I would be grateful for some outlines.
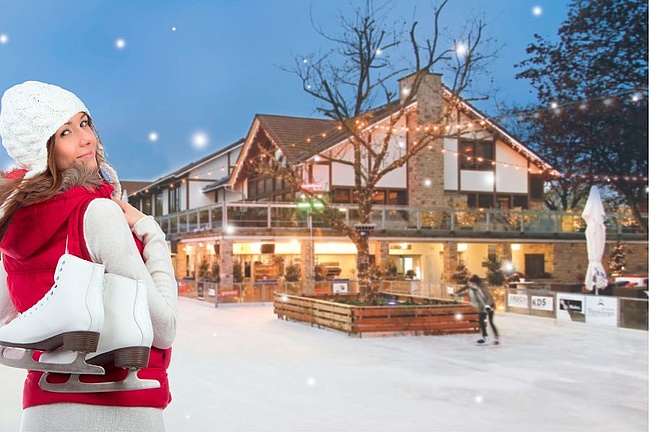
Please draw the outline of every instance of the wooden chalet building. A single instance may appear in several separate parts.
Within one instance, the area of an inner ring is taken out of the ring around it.
[[[544,209],[544,174],[553,173],[553,167],[466,101],[461,101],[446,134],[403,166],[383,178],[375,192],[370,251],[376,265],[393,265],[400,276],[406,274],[426,285],[441,285],[450,281],[460,261],[464,262],[472,273],[486,275],[481,263],[491,254],[529,278],[576,284],[587,268],[584,223],[579,213],[550,212]],[[303,168],[308,184],[338,207],[350,225],[356,224],[354,177],[350,167],[321,157],[328,154],[346,155],[347,138],[332,120],[271,115],[256,115],[246,138],[160,179],[130,195],[129,201],[145,212],[154,214],[167,234],[176,260],[177,278],[199,277],[200,263],[219,264],[221,287],[233,286],[233,265],[240,264],[246,282],[282,280],[288,265],[299,265],[302,275],[311,279],[316,265],[324,265],[328,276],[356,280],[356,249],[348,238],[332,230],[310,210],[301,208],[301,196],[280,178],[252,175],[246,165],[257,156],[254,149],[259,145]],[[418,131],[431,126],[431,115],[451,96],[438,74],[427,74],[404,118],[394,125],[391,151],[397,155],[418,138]],[[602,261],[606,264],[610,247],[620,240],[628,247],[628,269],[647,272],[647,235],[620,216],[610,215],[608,222],[608,246]],[[389,104],[369,112],[366,132],[380,140],[396,107]],[[401,94],[411,85],[411,76],[400,81]]]

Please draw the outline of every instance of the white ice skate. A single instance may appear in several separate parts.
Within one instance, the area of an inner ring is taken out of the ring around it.
[[[55,283],[41,300],[0,329],[0,363],[12,367],[41,371],[47,371],[65,373],[104,374],[103,367],[86,364],[85,355],[96,350],[100,333],[104,320],[104,310],[102,306],[102,281],[105,267],[66,253],[58,261],[54,276]],[[70,351],[74,355],[65,364],[34,361],[33,356],[34,350],[49,351],[58,348]]]
[[[143,380],[137,377],[137,370],[148,365],[150,348],[153,341],[153,332],[148,305],[146,283],[114,274],[105,274],[103,299],[105,316],[104,325],[100,336],[97,351],[86,356],[88,363],[106,366],[112,364],[119,368],[125,368],[130,371],[123,381],[94,383],[83,382],[78,374],[73,374],[66,383],[51,383],[47,381],[47,374],[43,375],[39,383],[42,389],[51,392],[109,392],[154,388],[161,387],[157,380]],[[51,362],[63,362],[71,356],[70,351],[61,351],[46,353],[41,357]]]

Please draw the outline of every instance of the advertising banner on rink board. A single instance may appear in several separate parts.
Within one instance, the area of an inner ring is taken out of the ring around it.
[[[558,322],[585,322],[585,295],[572,294],[568,293],[562,293],[558,292],[557,295],[556,315]]]
[[[618,323],[617,310],[618,312],[617,298],[613,297],[599,296],[586,296],[586,323],[591,324],[615,327],[617,327]]]
[[[554,300],[552,296],[539,296],[531,295],[530,306],[531,310],[553,311],[554,305]]]
[[[516,308],[527,309],[528,307],[528,298],[527,294],[512,293],[508,293],[507,302],[507,306],[512,308]]]
[[[334,294],[346,294],[348,293],[348,289],[349,281],[348,279],[334,279],[332,287],[332,290]]]

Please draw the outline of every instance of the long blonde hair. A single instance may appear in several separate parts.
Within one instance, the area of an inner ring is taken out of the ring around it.
[[[78,164],[69,169],[61,171],[57,169],[54,154],[55,137],[54,135],[47,140],[47,170],[29,179],[25,179],[23,174],[16,178],[8,177],[8,173],[0,170],[0,220],[0,241],[3,239],[15,213],[20,208],[44,201],[75,186],[84,186],[90,189],[98,186],[101,182],[106,180],[101,170],[91,170],[82,164]],[[89,122],[97,140],[97,148],[101,147],[101,140],[89,116]],[[97,151],[96,156],[98,167],[105,163],[103,152]]]

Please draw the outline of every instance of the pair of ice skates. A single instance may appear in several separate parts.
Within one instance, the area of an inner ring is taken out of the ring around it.
[[[155,388],[161,386],[157,380],[143,380],[137,377],[137,370],[147,366],[153,334],[147,299],[146,283],[113,274],[105,274],[103,265],[93,263],[66,253],[59,259],[54,276],[55,284],[40,301],[0,329],[0,363],[8,366],[46,372],[41,378],[39,384],[43,390],[54,392],[105,392]],[[108,365],[130,370],[124,381],[89,383],[81,380],[79,374],[103,375]],[[49,373],[67,373],[73,375],[64,383],[52,383],[47,380]],[[39,359],[35,359],[34,351],[43,351]]]

